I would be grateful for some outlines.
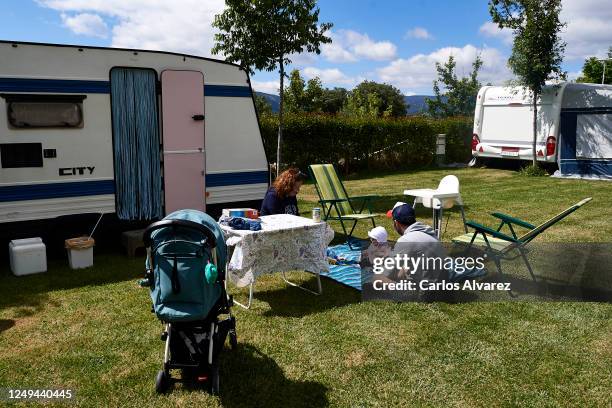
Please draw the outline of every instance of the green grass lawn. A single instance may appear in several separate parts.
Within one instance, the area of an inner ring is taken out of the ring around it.
[[[240,349],[222,353],[221,395],[215,398],[201,391],[177,386],[171,394],[159,396],[154,393],[154,377],[162,362],[161,326],[152,313],[147,291],[135,285],[143,270],[143,259],[130,259],[122,255],[97,253],[93,269],[69,271],[66,260],[51,260],[47,274],[16,278],[10,274],[6,263],[0,267],[0,387],[76,389],[77,406],[342,406],[612,406],[612,308],[609,304],[570,302],[502,302],[447,304],[360,302],[360,293],[323,278],[323,296],[317,297],[285,285],[279,275],[268,275],[258,280],[254,304],[249,312],[236,307]],[[375,193],[384,195],[376,210],[385,211],[402,198],[403,189],[435,186],[442,176],[451,172],[460,178],[467,218],[490,224],[487,213],[498,209],[537,224],[588,195],[594,200],[540,237],[545,242],[608,242],[612,237],[611,222],[612,183],[520,177],[513,171],[485,169],[463,169],[410,172],[353,179],[345,183],[351,194]],[[315,204],[316,196],[312,184],[302,187],[300,208],[306,215]],[[462,230],[458,214],[453,212],[443,239],[447,241]],[[311,275],[295,272],[289,278],[308,284],[315,283]],[[420,210],[416,215],[430,223],[430,211]],[[379,221],[391,232],[390,221],[381,217]],[[365,222],[356,235],[365,237]]]

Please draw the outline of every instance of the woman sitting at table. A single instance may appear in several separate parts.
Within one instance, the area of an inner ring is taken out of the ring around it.
[[[302,185],[307,178],[307,176],[296,168],[290,168],[279,175],[267,192],[262,203],[260,215],[286,214],[299,215],[296,196],[299,192]]]

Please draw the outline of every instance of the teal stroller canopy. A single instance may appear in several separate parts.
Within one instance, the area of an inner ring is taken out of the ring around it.
[[[167,322],[182,322],[204,320],[218,303],[223,291],[227,250],[222,231],[213,218],[202,212],[195,210],[179,210],[168,215],[162,221],[152,224],[145,232],[144,241],[150,253],[147,257],[146,268],[153,271],[153,280],[150,293],[155,313],[160,320]]]

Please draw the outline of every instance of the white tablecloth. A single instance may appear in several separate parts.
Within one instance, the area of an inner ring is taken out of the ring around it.
[[[310,219],[286,214],[261,216],[262,226],[261,231],[234,230],[226,225],[221,225],[228,245],[234,249],[228,265],[228,276],[236,286],[243,287],[255,282],[256,277],[263,274],[299,270],[317,273],[328,271],[328,265],[326,257],[326,248],[335,235],[333,229],[325,222],[316,223]]]

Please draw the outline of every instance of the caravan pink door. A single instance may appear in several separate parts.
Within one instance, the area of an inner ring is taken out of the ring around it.
[[[161,73],[163,151],[164,167],[165,210],[167,214],[180,209],[193,209],[205,211],[205,142],[204,119],[204,84],[203,73],[196,71],[166,70]]]

